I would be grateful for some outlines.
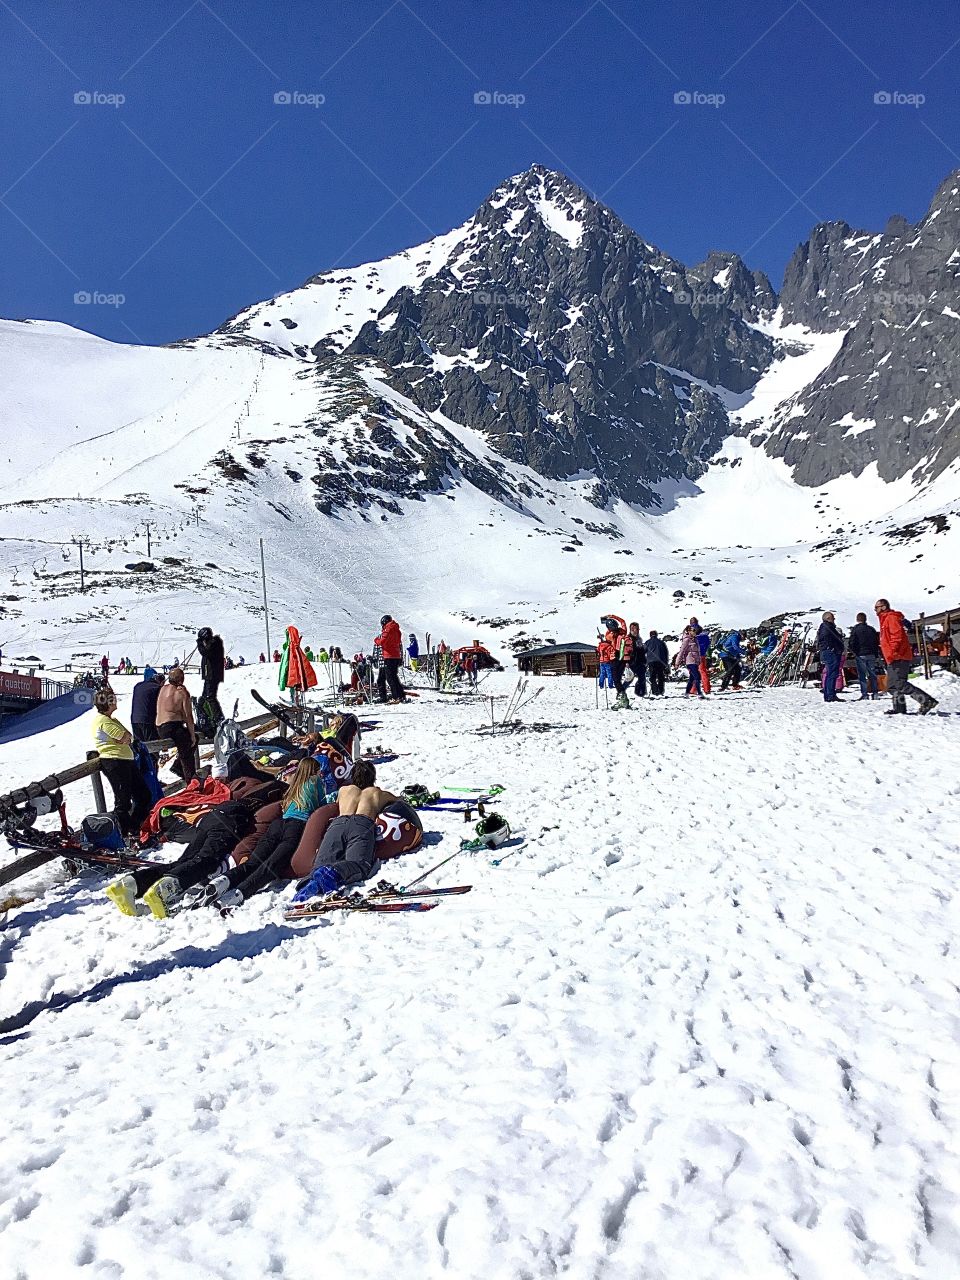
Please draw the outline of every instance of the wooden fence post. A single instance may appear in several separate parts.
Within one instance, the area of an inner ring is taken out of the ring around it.
[[[97,761],[97,766],[90,776],[96,807],[97,814],[103,814],[108,812],[106,804],[101,771],[99,765],[99,753],[95,751],[88,751],[86,757],[89,762]]]

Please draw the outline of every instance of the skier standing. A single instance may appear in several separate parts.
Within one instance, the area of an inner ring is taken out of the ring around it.
[[[399,624],[387,613],[381,619],[381,633],[375,638],[374,643],[380,650],[382,662],[377,682],[378,701],[386,702],[388,685],[391,698],[400,701],[406,701],[406,695],[398,677],[398,672],[402,664],[402,636]]]
[[[629,633],[631,645],[631,655],[629,661],[630,669],[636,681],[634,691],[636,697],[646,697],[647,687],[646,681],[647,671],[647,661],[645,648],[640,636],[639,623],[631,622],[629,628]]]
[[[100,667],[104,681],[108,680],[109,672],[109,658],[105,653],[100,660]]]
[[[878,695],[877,665],[879,657],[879,635],[876,629],[867,623],[866,614],[860,611],[857,615],[856,625],[851,629],[847,642],[848,650],[855,658],[861,694],[860,700],[876,699]]]
[[[709,633],[697,623],[694,631],[698,644],[700,657],[699,664],[702,691],[706,695],[711,694],[711,685],[709,673],[708,655],[710,650],[711,642]]]
[[[822,621],[817,634],[817,645],[824,670],[823,681],[823,697],[825,702],[839,701],[836,686],[846,645],[843,637],[835,624],[835,616],[830,610],[822,615]]]
[[[600,620],[607,630],[603,638],[612,646],[611,670],[613,682],[618,696],[616,704],[617,708],[629,708],[629,703],[623,681],[624,672],[632,654],[632,642],[625,621],[617,615],[607,615]]]
[[[154,741],[157,735],[156,711],[158,698],[166,677],[148,665],[144,670],[144,679],[134,687],[131,708],[131,719],[134,738],[141,742]]]
[[[598,675],[598,688],[613,688],[612,664],[613,647],[608,641],[601,639],[597,646],[597,654],[599,662]]]
[[[893,706],[885,714],[906,714],[906,694],[920,702],[919,714],[926,714],[938,705],[938,701],[909,682],[907,678],[914,658],[912,645],[907,634],[902,612],[892,610],[888,600],[881,598],[874,604],[880,625],[880,646],[887,669],[888,689],[891,694]]]
[[[217,697],[219,686],[223,682],[226,663],[223,640],[219,635],[215,635],[210,627],[203,627],[197,633],[197,648],[201,656],[201,676],[203,680],[203,686],[201,694],[201,704],[204,708],[214,731],[218,727],[224,716]]]
[[[93,740],[100,759],[100,768],[110,783],[114,794],[114,816],[122,836],[134,839],[152,806],[151,794],[137,765],[132,747],[132,735],[115,717],[117,702],[113,691],[108,687],[97,691],[94,697],[95,712],[92,727]]]
[[[410,660],[410,664],[413,671],[418,671],[419,649],[419,645],[416,635],[411,633],[408,638],[407,653]]]
[[[735,691],[739,691],[741,687],[742,669],[741,662],[743,654],[740,642],[740,632],[736,630],[728,634],[720,646],[718,650],[724,670],[724,675],[721,684],[721,692],[726,692],[731,685]]]
[[[690,696],[694,691],[699,699],[703,698],[699,665],[700,661],[700,649],[692,626],[688,625],[685,629],[675,660],[677,666],[686,666],[688,673],[688,680],[684,696]]]
[[[666,644],[660,639],[656,630],[651,630],[648,640],[644,644],[652,696],[664,696],[665,690],[665,680],[669,663],[669,656]]]

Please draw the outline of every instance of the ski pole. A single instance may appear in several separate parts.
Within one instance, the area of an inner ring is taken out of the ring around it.
[[[415,887],[432,874],[453,859],[458,856],[461,851],[459,848],[458,850],[425,872],[416,879],[408,884],[403,886],[401,891],[405,892]]]
[[[494,867],[498,867],[508,858],[518,853],[523,846],[521,845],[514,849],[513,849],[502,857],[491,861],[490,865]]]

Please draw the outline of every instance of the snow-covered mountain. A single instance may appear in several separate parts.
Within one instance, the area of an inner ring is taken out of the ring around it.
[[[494,642],[589,636],[600,610],[615,608],[668,631],[694,606],[707,620],[751,622],[789,610],[861,606],[880,590],[915,610],[955,592],[960,481],[957,370],[958,180],[948,179],[917,229],[895,220],[882,237],[820,227],[792,259],[780,299],[764,276],[722,252],[689,269],[644,241],[564,176],[536,166],[500,186],[462,227],[380,263],[318,275],[296,290],[243,311],[212,334],[157,349],[116,345],[55,323],[0,321],[0,459],[0,647],[63,657],[86,647],[149,658],[176,651],[200,621],[215,620],[237,654],[261,650],[257,537],[265,541],[274,624],[296,619],[312,641],[360,646],[385,607],[415,629]],[[879,287],[913,283],[921,274],[936,300],[908,320],[908,303]],[[88,591],[80,597],[76,540],[84,540]],[[146,557],[146,522],[151,523],[151,571],[126,568]]]

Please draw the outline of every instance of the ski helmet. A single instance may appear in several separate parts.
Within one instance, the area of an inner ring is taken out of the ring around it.
[[[386,614],[381,617],[380,622],[381,627],[392,621],[392,615]]]
[[[511,833],[509,825],[503,817],[496,813],[490,813],[478,822],[475,829],[478,838],[484,841],[486,847],[493,849],[503,845],[509,838]]]
[[[197,636],[197,641],[198,645],[203,645],[209,643],[213,637],[213,633],[211,627],[205,626],[198,631]]]

